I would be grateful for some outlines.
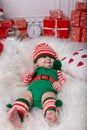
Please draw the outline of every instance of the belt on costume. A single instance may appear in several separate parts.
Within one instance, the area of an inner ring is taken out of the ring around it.
[[[53,82],[57,81],[55,79],[46,75],[40,75],[38,76],[34,76],[36,77],[32,79],[34,80],[30,81],[32,82],[36,80],[41,80],[39,79],[44,80],[48,80],[53,83]]]

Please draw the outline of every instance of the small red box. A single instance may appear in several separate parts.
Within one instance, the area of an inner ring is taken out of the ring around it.
[[[0,39],[5,39],[7,37],[6,30],[2,29],[0,29]]]
[[[71,13],[71,22],[70,22],[72,26],[75,26],[80,27],[78,26],[83,27],[87,27],[87,11],[85,11],[73,10]]]
[[[25,19],[23,18],[15,18],[13,19],[12,19],[14,23],[13,26],[17,26],[19,28],[17,28],[20,32],[21,30],[21,33],[24,39],[25,38],[28,36],[27,33],[27,23]]]
[[[11,20],[3,20],[5,21],[0,21],[0,39],[5,39],[7,37],[7,33],[9,29],[12,29],[13,21]]]
[[[50,18],[57,19],[55,18],[62,19],[64,16],[63,11],[59,9],[53,9],[55,10],[50,10],[49,12]]]
[[[69,36],[69,20],[67,19],[52,19],[49,17],[45,17],[43,21],[43,35],[48,36],[54,36],[60,38],[68,38]]]
[[[76,10],[87,10],[87,2],[76,2]]]
[[[87,11],[82,11],[81,16],[80,26],[84,28],[87,28]]]
[[[87,42],[87,28],[76,27],[72,27],[71,30],[71,39],[72,41],[83,42]]]
[[[0,40],[2,38],[6,38],[8,34],[9,29],[10,30],[14,31],[14,28],[12,27],[16,26],[18,30],[20,30],[23,38],[26,38],[28,36],[27,33],[27,23],[25,19],[23,18],[15,18],[13,19],[6,20],[4,21],[0,21]]]
[[[0,28],[5,28],[6,29],[11,28],[13,24],[13,20],[2,20],[4,21],[0,21]]]

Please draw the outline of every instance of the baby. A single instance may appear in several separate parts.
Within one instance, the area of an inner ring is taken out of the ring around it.
[[[64,78],[62,73],[61,72],[61,68],[62,64],[61,63],[58,59],[56,52],[46,43],[42,43],[37,45],[36,46],[33,53],[33,58],[34,66],[30,67],[29,72],[23,76],[23,81],[28,87],[26,91],[21,95],[19,97],[16,101],[11,104],[9,104],[6,106],[10,108],[8,112],[8,120],[12,123],[14,127],[20,127],[24,119],[31,108],[36,107],[42,110],[44,117],[47,121],[49,124],[53,124],[57,122],[57,113],[56,113],[61,107],[63,103],[62,102],[62,101],[57,99],[57,95],[58,91],[62,88],[63,83],[65,82],[65,78]]]

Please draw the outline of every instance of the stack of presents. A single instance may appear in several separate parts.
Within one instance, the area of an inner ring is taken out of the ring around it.
[[[49,16],[44,18],[43,20],[43,24],[42,35],[47,36],[54,36],[60,38],[68,38],[69,36],[69,24],[70,26],[69,22],[70,20],[68,18],[64,17],[63,11],[62,11],[59,9],[53,9],[55,10],[50,10],[49,12]],[[23,38],[27,37],[27,23],[25,19],[21,18],[16,18],[14,19],[10,19],[6,20],[6,18],[4,21],[0,21],[0,37],[2,38],[6,38],[11,30],[12,32],[14,28],[16,25],[18,28],[18,30],[20,30],[22,34]]]
[[[82,42],[87,42],[87,2],[76,2],[75,8],[76,9],[71,11],[71,18],[65,17],[65,16],[62,10],[58,9],[54,9],[49,11],[49,16],[43,18],[43,20],[42,35],[47,36],[51,36],[63,39],[65,39],[69,38],[69,35],[71,40],[71,41]],[[27,23],[25,19],[23,18],[13,18],[15,19],[10,19],[0,20],[0,39],[2,38],[6,38],[8,36],[9,32],[11,32],[15,29],[19,30],[20,31],[23,38],[26,38],[28,36],[27,31]]]
[[[71,25],[71,40],[74,41],[83,42],[87,42],[87,2],[77,2],[76,4],[75,11],[74,9],[71,13],[71,23],[70,21]]]
[[[27,36],[27,23],[25,19],[23,18],[19,18],[9,19],[5,19],[0,17],[0,39],[4,39],[8,37],[10,33],[11,36],[11,34],[14,35],[14,32],[17,30],[19,30],[20,33],[22,38],[26,38]],[[0,10],[0,15],[4,14],[3,13],[3,11],[1,8]]]
[[[25,19],[21,18],[16,18],[12,19],[9,19],[4,21],[0,21],[0,39],[7,38],[7,37],[9,34],[13,34],[14,36],[13,32],[14,34],[14,30],[18,29],[21,33],[21,36],[24,38],[28,37],[27,36],[27,24]]]
[[[58,38],[65,38],[65,39],[69,37],[69,26],[70,24],[69,19],[64,16],[63,11],[59,9],[54,9],[56,10],[50,10],[49,12],[49,16],[44,18],[43,23],[43,35],[48,36],[54,36]]]

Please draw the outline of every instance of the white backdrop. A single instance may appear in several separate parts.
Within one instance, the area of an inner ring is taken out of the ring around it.
[[[5,17],[11,18],[12,17],[41,17],[49,15],[49,10],[52,9],[56,9],[54,8],[61,9],[63,10],[65,15],[70,17],[70,14],[71,10],[75,8],[75,2],[80,1],[87,1],[85,0],[0,0],[0,4],[4,9],[5,13]]]
[[[2,7],[2,3],[1,0],[0,1],[0,9]]]

